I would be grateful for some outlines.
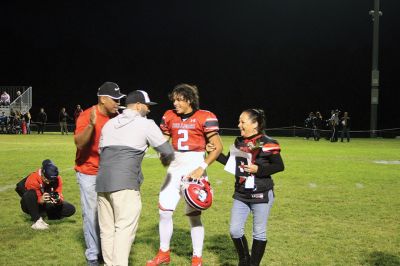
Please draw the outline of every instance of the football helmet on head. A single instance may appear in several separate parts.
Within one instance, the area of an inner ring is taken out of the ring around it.
[[[195,179],[183,177],[182,180],[182,193],[184,197],[186,202],[193,208],[197,210],[202,211],[208,209],[212,205],[213,195],[213,191],[209,182],[205,178]]]

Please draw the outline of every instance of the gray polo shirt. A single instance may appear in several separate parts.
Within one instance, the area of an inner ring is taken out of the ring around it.
[[[110,192],[128,189],[140,190],[140,186],[143,181],[143,176],[141,168],[141,163],[145,154],[145,152],[149,145],[162,154],[168,156],[174,153],[170,144],[164,137],[161,131],[154,121],[141,116],[137,111],[129,109],[125,109],[123,113],[108,121],[104,126],[101,134],[99,146],[100,152],[100,159],[99,170],[96,182],[96,192]]]

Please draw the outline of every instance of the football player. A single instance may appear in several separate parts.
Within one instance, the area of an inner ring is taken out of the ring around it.
[[[217,117],[211,112],[199,109],[199,97],[197,87],[186,84],[181,84],[176,86],[170,94],[169,97],[173,104],[175,109],[166,111],[162,118],[160,127],[167,139],[171,139],[173,147],[175,151],[175,159],[169,166],[166,179],[159,196],[159,208],[160,220],[159,224],[160,242],[160,247],[159,251],[155,257],[147,262],[146,266],[157,265],[170,262],[170,242],[173,231],[173,225],[172,216],[181,196],[181,186],[182,178],[190,178],[194,179],[207,178],[206,171],[207,166],[214,162],[221,152],[223,147],[220,137],[218,133],[219,127]],[[202,266],[202,252],[204,236],[204,228],[200,219],[201,211],[195,209],[186,204],[186,214],[189,219],[191,227],[191,234],[193,250],[192,265],[198,266]],[[205,148],[207,143],[212,143],[216,148],[205,157]]]

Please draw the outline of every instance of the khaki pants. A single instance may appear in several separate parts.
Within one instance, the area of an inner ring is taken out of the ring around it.
[[[125,189],[120,191],[103,193],[98,193],[98,212],[100,229],[101,247],[103,257],[106,265],[128,265],[128,260],[132,244],[135,238],[142,205],[140,193],[139,191]]]

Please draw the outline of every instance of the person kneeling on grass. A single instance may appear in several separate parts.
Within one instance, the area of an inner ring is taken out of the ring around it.
[[[31,228],[37,230],[49,229],[49,225],[42,219],[42,216],[47,216],[49,220],[60,219],[72,216],[76,211],[74,206],[64,200],[62,193],[62,180],[59,174],[57,167],[51,160],[47,159],[42,162],[42,167],[30,174],[16,185],[16,191],[21,197],[20,205],[23,211],[31,216],[31,220],[34,222]]]

